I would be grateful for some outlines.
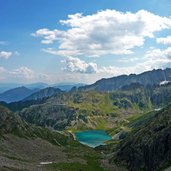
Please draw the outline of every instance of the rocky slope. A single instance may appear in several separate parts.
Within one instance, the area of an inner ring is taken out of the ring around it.
[[[126,85],[128,85],[132,83],[139,83],[143,85],[144,86],[150,85],[150,86],[163,84],[166,83],[168,82],[166,81],[171,81],[171,70],[170,68],[166,68],[168,69],[162,70],[160,69],[146,72],[136,75],[137,74],[123,75],[116,77],[104,79],[102,79],[91,85],[80,87],[79,90],[85,90],[83,91],[93,90],[102,91],[102,92],[106,91],[110,91],[117,90],[121,88]]]
[[[144,170],[148,171],[152,171],[161,170],[164,168],[169,166],[171,161],[171,105],[169,105],[169,106],[161,110],[155,114],[151,114],[151,117],[148,117],[148,119],[142,120],[138,123],[132,133],[122,142],[120,146],[118,146],[119,150],[118,151],[113,159],[113,161],[117,161],[125,165],[130,169],[128,170],[137,171]]]
[[[107,171],[105,165],[100,164],[102,159],[99,153],[88,147],[82,145],[76,141],[74,141],[71,135],[67,133],[63,132],[63,134],[56,132],[43,128],[34,126],[29,124],[25,122],[19,117],[10,112],[9,110],[1,106],[0,107],[0,170],[7,171],[55,171],[73,171],[77,170],[88,171]]]

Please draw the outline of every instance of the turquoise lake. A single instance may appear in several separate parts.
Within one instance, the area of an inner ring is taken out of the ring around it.
[[[76,139],[81,143],[89,146],[94,148],[95,147],[99,146],[100,145],[104,145],[104,141],[105,142],[112,139],[112,137],[108,135],[105,131],[101,130],[91,130],[87,131],[84,131],[75,133]]]

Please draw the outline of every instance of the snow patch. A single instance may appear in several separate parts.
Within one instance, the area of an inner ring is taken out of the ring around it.
[[[171,82],[166,80],[161,82],[160,83],[161,87],[163,85],[169,84],[167,83]]]
[[[52,164],[54,162],[40,162],[41,166],[42,165]]]

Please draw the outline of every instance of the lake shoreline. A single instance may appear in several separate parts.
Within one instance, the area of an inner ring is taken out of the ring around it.
[[[75,136],[76,140],[83,144],[88,146],[94,148],[101,145],[105,145],[105,141],[106,142],[112,139],[112,138],[106,131],[102,130],[86,130],[88,131],[83,131],[75,132]]]

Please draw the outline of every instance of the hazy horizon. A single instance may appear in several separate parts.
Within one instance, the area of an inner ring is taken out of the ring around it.
[[[44,82],[46,81],[42,82],[44,81],[40,82],[31,82],[27,83],[23,82],[0,82],[0,86],[14,84],[12,85],[17,85],[22,86],[23,84],[23,86],[27,85],[42,84],[47,84],[48,86],[61,85],[68,85],[81,84],[90,85],[96,82],[97,81],[101,80],[102,79],[116,77],[124,75],[130,76],[129,75],[135,74],[137,75],[142,74],[146,72],[149,72],[155,70],[165,70],[161,68],[159,68],[155,69],[154,67],[154,69],[145,71],[144,72],[136,73],[122,74],[114,76],[106,77],[105,78],[103,77],[94,81],[95,82],[86,83],[88,82],[66,82],[68,81],[64,82]],[[169,68],[170,70],[171,68],[167,67],[165,69]]]

